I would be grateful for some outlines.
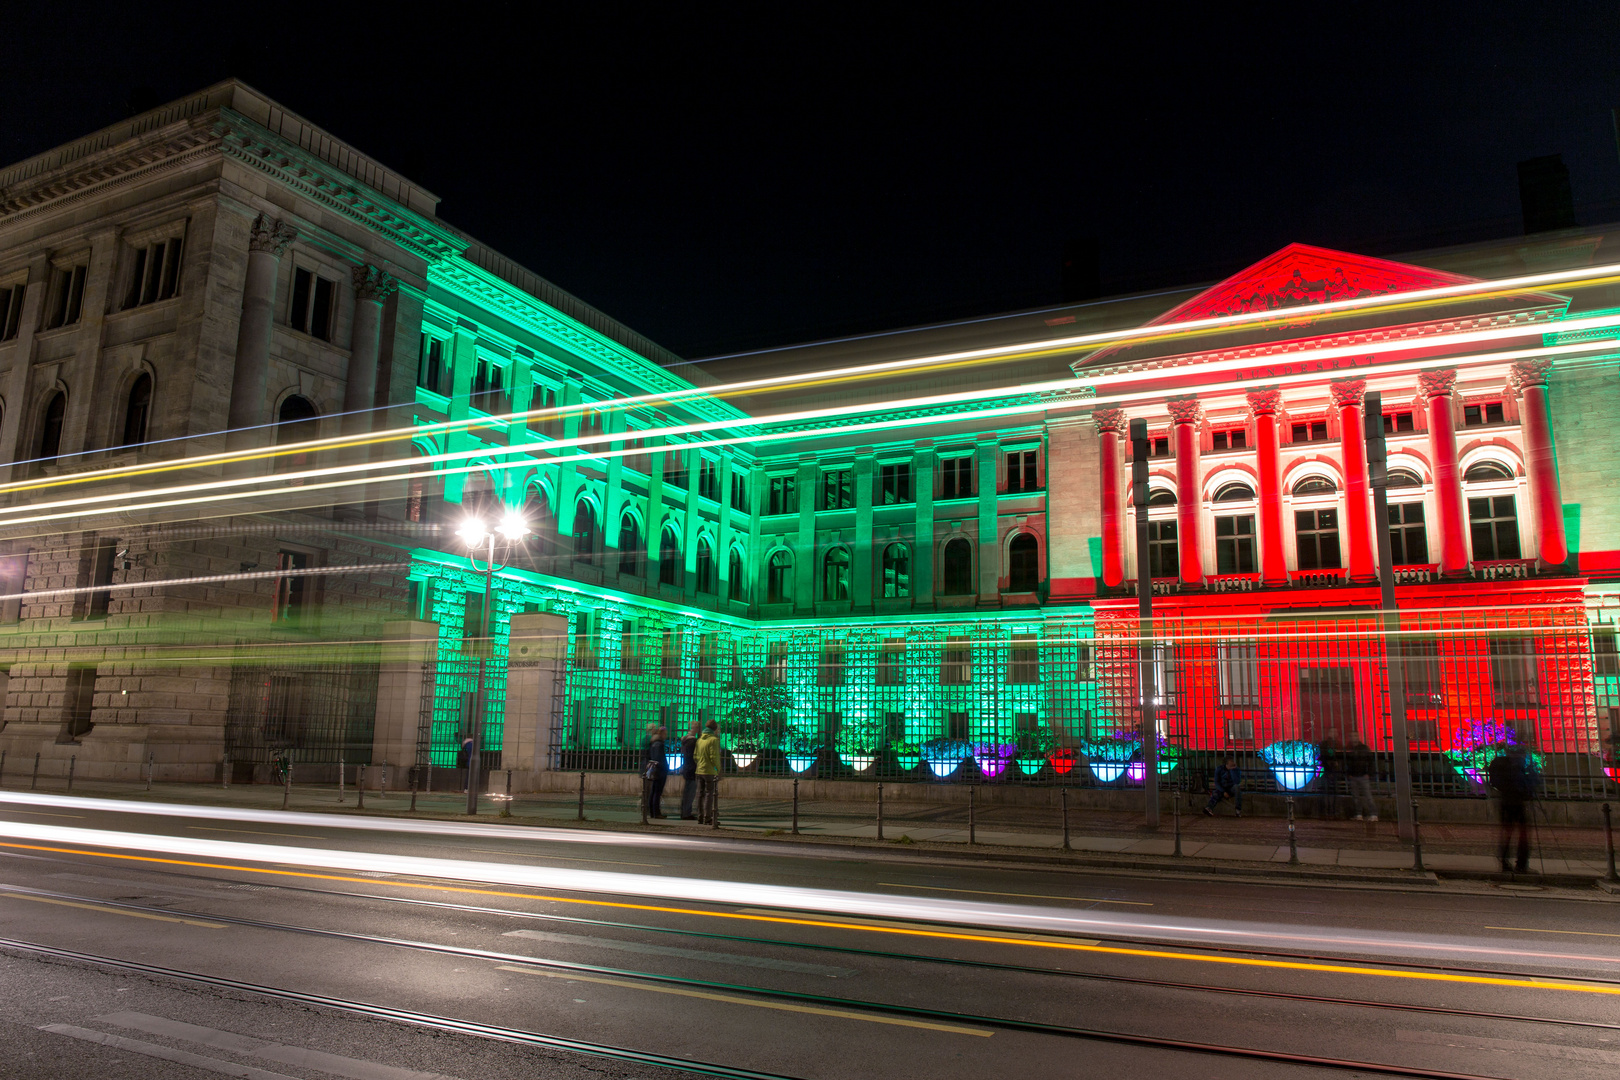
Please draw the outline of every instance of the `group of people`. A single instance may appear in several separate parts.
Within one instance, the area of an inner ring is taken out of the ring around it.
[[[717,813],[717,789],[720,761],[720,745],[716,722],[711,720],[705,725],[694,722],[680,742],[682,789],[680,819],[712,824]],[[648,726],[641,759],[647,814],[649,818],[663,819],[662,798],[668,775],[668,731],[663,725],[653,724]]]

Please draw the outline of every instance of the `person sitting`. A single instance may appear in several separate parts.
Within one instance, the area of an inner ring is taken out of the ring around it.
[[[1229,798],[1234,800],[1236,817],[1241,817],[1241,791],[1242,775],[1236,764],[1235,758],[1229,756],[1217,770],[1211,785],[1209,799],[1204,810],[1205,815],[1214,816],[1214,808],[1223,800]]]

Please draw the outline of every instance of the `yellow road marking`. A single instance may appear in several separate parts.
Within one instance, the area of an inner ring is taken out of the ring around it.
[[[810,1006],[653,984],[636,981],[590,976],[510,965],[499,965],[499,970],[544,976],[550,978],[628,988],[782,1011],[835,1017],[884,1024],[990,1038],[995,1032],[982,1029],[907,1019],[824,1007]]]
[[[547,854],[519,852],[501,849],[468,848],[463,850],[485,853],[500,854],[526,858],[547,859],[562,861],[573,861],[598,864],[631,865],[649,867],[658,867],[662,865],[650,863],[619,860],[601,860],[565,857]]]
[[[889,928],[907,930],[931,931],[935,928],[925,923],[892,920],[882,920],[848,916],[838,916],[843,922],[857,924],[863,928]],[[1064,935],[1051,935],[1029,934],[1003,931],[999,933],[1000,938],[1015,939],[1020,942],[1045,941],[1066,944],[1097,945],[1100,940]],[[741,908],[736,910],[739,914],[776,917],[786,914],[801,919],[815,919],[820,917],[813,913],[795,912],[784,909]]]
[[[1399,970],[1346,964],[1324,964],[1095,944],[1028,939],[1003,934],[977,933],[868,925],[832,918],[801,918],[693,909],[618,901],[585,899],[412,881],[380,881],[370,878],[106,852],[0,841],[0,847],[136,862],[377,886],[381,884],[453,893],[689,916],[894,934],[913,937],[1038,947],[1099,954],[1206,963],[1229,966],[1394,978],[1421,981],[1587,993],[1620,997],[1620,986],[1567,981]]]
[[[80,909],[121,915],[152,920],[177,923],[213,929],[224,929],[226,924],[211,922],[179,916],[169,916],[152,913],[127,910],[122,908],[36,896],[0,890],[0,896]]]
[[[1534,928],[1499,926],[1486,926],[1485,929],[1489,929],[1538,933],[1559,934],[1585,936],[1620,937],[1620,933],[1584,932]]]
[[[1045,894],[1033,894],[961,889],[897,883],[877,882],[881,886],[964,894],[1065,900],[1075,902],[1093,902],[1122,905],[1141,906],[1155,906],[1151,903],[1117,900],[1089,897],[1079,897]]]
[[[329,839],[328,837],[311,834],[296,834],[270,830],[236,829],[195,826],[186,826],[190,830],[275,836],[315,839]]]

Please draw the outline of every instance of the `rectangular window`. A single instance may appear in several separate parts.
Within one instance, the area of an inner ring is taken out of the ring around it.
[[[293,288],[289,309],[289,323],[293,329],[306,333],[315,338],[328,341],[332,339],[335,311],[336,283],[304,268],[294,268]]]
[[[973,472],[973,459],[970,455],[943,459],[941,463],[942,478],[941,499],[965,498],[974,495]]]
[[[1256,569],[1254,523],[1253,514],[1215,517],[1215,528],[1217,563],[1217,575],[1254,573]]]
[[[1038,490],[1037,450],[1010,452],[1006,454],[1006,492],[1025,492]]]
[[[504,388],[505,376],[503,367],[492,359],[479,358],[476,363],[471,391],[471,406],[489,414],[500,414],[508,411]]]
[[[1620,649],[1617,645],[1616,628],[1612,625],[1598,625],[1592,627],[1593,674],[1600,676],[1611,676],[1620,675]]]
[[[1168,436],[1157,436],[1147,438],[1147,455],[1151,458],[1163,458],[1171,456],[1170,441]]]
[[[947,738],[958,741],[966,741],[970,736],[969,714],[965,712],[949,712],[947,716]]]
[[[686,451],[677,448],[666,450],[663,456],[663,483],[668,486],[684,489],[687,485]]]
[[[282,550],[277,553],[277,571],[280,575],[275,581],[272,616],[273,622],[279,625],[296,626],[302,621],[307,595],[308,575],[301,573],[309,568],[310,562],[308,553]]]
[[[1174,707],[1177,703],[1177,663],[1174,647],[1167,643],[1157,643],[1152,646],[1152,659],[1150,665],[1150,684],[1156,704],[1162,708]]]
[[[798,513],[798,504],[795,476],[772,476],[769,481],[767,513],[772,515]]]
[[[1165,578],[1177,576],[1179,572],[1177,534],[1177,523],[1169,518],[1148,521],[1149,545],[1149,575],[1153,578]]]
[[[1094,681],[1094,672],[1093,668],[1094,656],[1094,650],[1091,642],[1078,642],[1076,661],[1076,681]]]
[[[588,408],[580,416],[580,421],[578,431],[578,437],[582,439],[599,439],[605,432],[605,419],[602,411],[594,408]]]
[[[912,502],[911,485],[911,465],[906,463],[880,465],[875,502],[880,505],[907,503]]]
[[[1008,670],[1008,683],[1013,684],[1037,684],[1040,680],[1039,652],[1035,635],[1031,634],[1012,634]]]
[[[448,396],[451,390],[450,367],[448,361],[445,341],[427,334],[422,334],[419,355],[418,386],[435,393]]]
[[[884,713],[884,734],[887,742],[891,745],[905,741],[905,714],[901,711],[890,711]]]
[[[876,671],[876,684],[882,686],[896,686],[904,684],[904,664],[906,653],[906,642],[902,639],[885,639],[881,645]]]
[[[1291,424],[1291,441],[1296,443],[1305,442],[1317,442],[1326,440],[1328,436],[1326,420],[1314,420]]]
[[[1257,644],[1253,642],[1218,642],[1217,649],[1219,704],[1226,707],[1257,707],[1259,703],[1259,661]]]
[[[1408,708],[1437,708],[1443,705],[1443,686],[1437,640],[1432,638],[1408,638],[1398,641],[1395,655],[1403,674],[1405,697]]]
[[[1339,540],[1336,509],[1296,510],[1296,541],[1298,570],[1334,569],[1341,567]]]
[[[941,669],[941,683],[947,685],[966,685],[972,682],[971,646],[969,640],[964,638],[950,638],[945,644]]]
[[[1490,659],[1494,702],[1497,708],[1534,708],[1540,704],[1535,641],[1528,638],[1501,638],[1490,641]]]
[[[1248,741],[1254,739],[1254,722],[1252,718],[1229,717],[1226,721],[1226,739],[1230,742]]]
[[[52,329],[77,323],[81,314],[84,284],[87,267],[83,264],[53,271],[45,328]]]
[[[581,670],[595,670],[598,666],[598,662],[595,633],[595,621],[592,612],[581,610],[574,613],[571,620],[574,632],[574,667]]]
[[[1214,450],[1233,450],[1246,448],[1246,430],[1242,428],[1238,428],[1212,432],[1212,444]]]
[[[177,294],[182,241],[179,236],[149,244],[135,250],[129,288],[126,294],[124,308],[132,308],[168,299]]]
[[[1388,504],[1388,522],[1391,544],[1391,565],[1421,565],[1429,562],[1423,502]]]
[[[20,283],[0,289],[0,341],[10,340],[16,337],[19,329],[22,306],[26,290],[25,283]]]
[[[22,594],[26,578],[27,553],[20,552],[14,556],[0,557],[0,594],[12,597],[0,602],[0,624],[15,624],[21,620]]]
[[[662,636],[662,650],[660,658],[660,676],[666,678],[680,678],[681,668],[682,636],[680,630],[665,630]]]
[[[733,470],[730,474],[730,504],[732,508],[746,514],[750,509],[749,489],[749,477],[747,473],[739,470]]]
[[[642,669],[643,642],[644,634],[641,624],[637,620],[627,618],[621,623],[620,638],[620,669],[627,673],[640,673]]]
[[[698,682],[713,683],[717,681],[719,650],[718,637],[715,633],[703,634],[699,641],[698,666]]]
[[[531,411],[540,411],[541,415],[531,416],[527,422],[529,430],[544,437],[553,439],[560,438],[563,432],[562,418],[557,412],[559,398],[557,389],[537,382],[533,388],[531,399]],[[446,373],[446,385],[450,384],[448,367]]]
[[[784,644],[771,644],[768,649],[765,672],[768,680],[772,685],[784,685],[787,680],[790,655],[788,646]]]
[[[99,619],[107,617],[110,601],[110,588],[112,584],[118,548],[117,540],[104,540],[97,543],[91,554],[89,570],[89,586],[96,591],[87,594],[83,609],[85,619]]]
[[[1474,561],[1513,560],[1521,557],[1515,499],[1514,495],[1468,498],[1470,532]]]
[[[463,637],[463,651],[475,656],[484,654],[486,635],[484,597],[481,589],[464,591],[462,639]]]
[[[698,494],[702,498],[717,502],[719,501],[719,493],[718,470],[717,462],[706,458],[700,458],[699,473]]]
[[[825,470],[822,477],[822,496],[820,510],[835,510],[852,508],[854,504],[854,493],[852,479],[852,471],[848,469]]]
[[[97,667],[92,663],[71,665],[67,675],[65,694],[67,736],[76,741],[91,730]]]
[[[1486,403],[1465,404],[1464,409],[1464,425],[1472,427],[1504,423],[1504,407],[1502,402],[1484,402]]]
[[[1410,411],[1400,411],[1383,414],[1383,427],[1386,435],[1410,432],[1415,431],[1414,414]]]
[[[841,642],[825,642],[822,646],[818,665],[817,686],[829,687],[842,685],[844,678],[844,648]]]

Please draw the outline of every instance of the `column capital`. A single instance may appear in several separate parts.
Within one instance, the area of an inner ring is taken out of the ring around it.
[[[1200,402],[1195,398],[1189,397],[1167,400],[1166,406],[1172,418],[1175,423],[1196,423],[1204,417]]]
[[[1335,406],[1361,406],[1364,398],[1366,383],[1365,379],[1334,381],[1330,387]]]
[[[1419,392],[1425,399],[1451,395],[1454,391],[1457,374],[1456,369],[1440,369],[1420,373],[1418,379]]]
[[[1281,411],[1282,401],[1280,389],[1274,387],[1247,392],[1247,401],[1252,415],[1259,416],[1264,415],[1275,416]]]
[[[297,237],[297,228],[279,219],[271,220],[261,212],[251,225],[249,251],[269,253],[277,258],[282,256],[287,248]]]
[[[1100,432],[1111,432],[1117,434],[1124,434],[1128,426],[1127,419],[1123,410],[1116,408],[1100,408],[1092,410],[1091,417]]]
[[[1521,390],[1536,386],[1545,387],[1552,364],[1551,359],[1531,359],[1514,362],[1511,366],[1509,381],[1514,388]]]
[[[381,303],[398,290],[399,281],[391,275],[377,267],[370,264],[362,264],[352,268],[353,284],[359,300],[373,300]]]

